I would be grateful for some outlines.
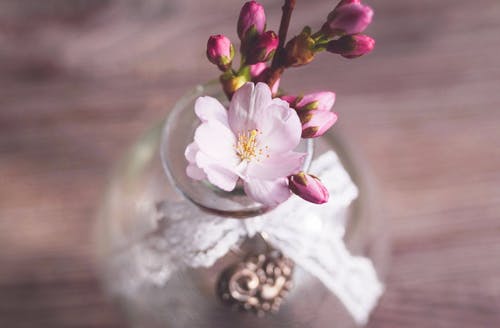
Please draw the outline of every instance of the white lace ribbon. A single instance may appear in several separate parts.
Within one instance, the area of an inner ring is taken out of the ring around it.
[[[322,282],[329,289],[336,294],[358,324],[366,323],[370,313],[376,304],[382,292],[383,288],[369,259],[350,255],[343,241],[348,207],[358,194],[357,189],[335,153],[330,151],[321,156],[312,163],[311,172],[321,178],[330,193],[330,201],[321,205],[312,204],[294,196],[274,210],[262,216],[241,220],[223,218],[208,214],[187,202],[163,202],[159,211],[169,217],[160,215],[156,229],[115,257],[115,266],[119,267],[120,277],[114,277],[115,287],[122,291],[127,290],[131,291],[144,284],[165,285],[173,271],[188,267],[209,267],[247,237],[251,237],[258,233],[265,235],[269,242]]]

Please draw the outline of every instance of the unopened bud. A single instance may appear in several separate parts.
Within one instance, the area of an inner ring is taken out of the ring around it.
[[[341,0],[337,5],[335,8],[337,8],[344,5],[355,3],[361,3],[361,0]]]
[[[295,106],[297,102],[300,97],[295,96],[291,95],[282,95],[280,98],[285,101],[288,102],[291,108],[295,108],[296,110]]]
[[[291,66],[295,67],[304,65],[310,63],[314,58],[314,47],[315,43],[313,38],[307,33],[301,33],[293,38],[286,44],[285,51],[285,66],[289,67]]]
[[[209,38],[207,45],[207,49],[206,54],[209,61],[218,66],[220,70],[225,71],[230,68],[232,60],[234,56],[234,48],[230,40],[226,36],[222,35],[214,35]]]
[[[305,200],[317,204],[322,204],[327,202],[329,198],[329,192],[319,179],[313,175],[309,175],[303,172],[298,173],[288,177],[289,185],[289,189],[294,193]]]
[[[328,16],[327,21],[322,28],[322,32],[328,36],[357,34],[363,32],[370,23],[371,23],[373,15],[373,10],[368,6],[364,5],[359,2],[352,2],[354,3],[345,4],[337,6]]]
[[[260,62],[265,62],[269,60],[273,55],[277,48],[279,43],[278,36],[272,31],[268,31],[258,36],[253,45],[253,46],[248,48],[247,52],[246,63],[249,64],[254,64]]]
[[[327,51],[334,53],[339,54],[346,58],[355,58],[366,54],[371,52],[374,48],[375,44],[375,40],[368,36],[361,34],[355,35],[350,35],[339,38],[339,39],[330,41],[327,46]]]
[[[279,90],[280,82],[281,78],[279,78],[270,86],[272,94],[273,94],[273,96],[277,94]]]
[[[263,6],[259,3],[255,1],[250,1],[245,3],[240,12],[237,27],[237,31],[239,38],[243,41],[247,39],[252,38],[263,33],[265,29],[266,23],[266,18]]]
[[[278,93],[279,89],[280,82],[280,78],[274,79],[270,79],[271,69],[267,67],[265,63],[259,63],[254,65],[250,65],[250,74],[253,82],[263,82],[268,84],[270,88],[274,97]]]
[[[250,65],[250,74],[252,78],[252,79],[257,78],[265,71],[267,67],[266,63],[262,62],[257,63],[252,65]]]
[[[322,111],[329,111],[333,106],[335,102],[335,93],[327,91],[320,91],[322,92],[317,92],[298,97],[288,95],[280,97],[289,103],[291,107],[299,111],[317,110]]]
[[[322,136],[337,120],[337,115],[331,111],[317,110],[310,110],[308,111],[302,111],[298,112],[302,125],[302,138],[314,138]]]

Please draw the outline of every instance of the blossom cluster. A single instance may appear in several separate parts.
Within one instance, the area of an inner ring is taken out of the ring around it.
[[[317,53],[325,51],[351,59],[373,51],[375,41],[362,33],[372,21],[373,10],[358,0],[342,0],[329,14],[319,30],[315,33],[307,26],[298,34],[285,43],[286,34],[294,1],[285,0],[279,34],[267,28],[265,11],[262,5],[255,1],[246,2],[241,10],[237,25],[237,33],[240,40],[240,60],[238,69],[234,68],[235,48],[229,38],[221,34],[211,36],[207,43],[206,57],[222,72],[219,79],[225,93],[230,100],[229,108],[225,108],[217,99],[210,97],[198,97],[195,106],[195,111],[202,124],[195,130],[194,140],[187,148],[185,154],[188,164],[186,171],[189,177],[198,180],[206,180],[221,189],[230,192],[240,184],[249,197],[269,207],[274,207],[284,201],[293,193],[310,202],[320,204],[329,200],[328,191],[318,178],[301,171],[306,154],[295,151],[301,139],[321,137],[337,120],[337,114],[332,111],[336,94],[330,91],[320,91],[298,96],[285,94],[278,88],[284,69],[305,65],[311,62]]]

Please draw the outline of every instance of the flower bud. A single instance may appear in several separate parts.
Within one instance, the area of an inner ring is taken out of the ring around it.
[[[335,9],[341,6],[354,3],[359,3],[357,4],[361,3],[361,0],[341,0],[337,5],[335,8]]]
[[[263,34],[266,24],[266,18],[263,6],[259,3],[255,1],[250,1],[245,3],[240,12],[237,27],[237,31],[239,38],[243,41],[250,38],[250,39],[257,35]]]
[[[346,58],[355,58],[363,55],[368,53],[372,51],[375,45],[375,40],[368,36],[361,34],[357,34],[355,35],[348,35],[335,40],[330,41],[327,46],[327,51],[334,53],[339,54]]]
[[[273,31],[268,31],[258,36],[255,42],[252,47],[249,47],[246,59],[246,64],[254,64],[260,62],[265,62],[269,60],[272,56],[276,50],[279,42],[278,37]]]
[[[297,101],[300,97],[289,95],[282,95],[280,98],[285,101],[289,103],[290,107],[296,109],[296,105]]]
[[[313,38],[309,34],[305,33],[301,33],[293,38],[286,44],[285,51],[285,66],[289,67],[291,66],[295,67],[304,65],[310,63],[314,58],[314,47],[315,43]]]
[[[324,111],[329,111],[333,107],[335,100],[335,93],[327,91],[322,91],[305,95],[301,97],[289,96],[289,95],[280,97],[289,103],[291,107],[299,111],[315,110]]]
[[[277,94],[279,90],[280,82],[281,78],[279,78],[272,84],[274,85],[270,86],[271,91],[273,95],[273,96]]]
[[[252,81],[257,83],[258,82],[271,83],[273,84],[269,86],[273,95],[273,97],[278,93],[279,89],[280,82],[280,78],[278,78],[273,82],[269,82],[269,79],[271,71],[269,67],[267,67],[265,63],[259,63],[254,65],[250,65],[250,75],[252,79]]]
[[[322,204],[327,202],[329,198],[329,192],[319,179],[313,175],[309,175],[303,172],[298,173],[288,177],[289,185],[289,189],[294,193],[305,200],[317,204]]]
[[[252,65],[250,65],[250,74],[252,78],[257,78],[265,71],[267,67],[266,63],[262,62],[257,63]]]
[[[371,23],[373,15],[373,10],[368,6],[354,2],[353,3],[343,4],[338,6],[328,15],[327,22],[323,25],[322,30],[323,33],[329,36],[342,35],[349,35],[363,32],[370,23]]]
[[[232,60],[234,56],[234,48],[230,40],[226,36],[222,35],[214,35],[209,38],[207,44],[207,48],[206,55],[210,62],[218,66],[220,70],[225,71],[230,68]]]
[[[298,112],[302,125],[302,138],[315,138],[321,136],[336,122],[338,118],[336,114],[330,111],[320,110],[310,110],[306,111],[300,111]]]

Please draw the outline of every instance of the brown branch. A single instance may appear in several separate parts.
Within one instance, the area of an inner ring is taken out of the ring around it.
[[[271,87],[280,77],[284,70],[284,65],[285,45],[287,34],[289,27],[292,13],[295,7],[296,0],[286,0],[282,8],[282,15],[280,24],[278,38],[279,36],[279,42],[277,50],[274,57],[270,68],[270,72],[267,80],[267,84]]]
[[[295,6],[296,0],[286,0],[282,8],[282,15],[280,24],[278,38],[279,36],[279,42],[277,52],[278,56],[274,57],[271,67],[276,69],[280,64],[281,66],[282,56],[283,52],[290,23],[292,12]]]

